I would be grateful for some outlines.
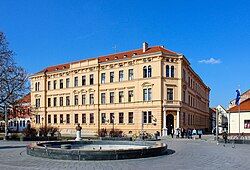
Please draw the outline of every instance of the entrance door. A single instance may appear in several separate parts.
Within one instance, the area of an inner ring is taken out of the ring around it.
[[[172,114],[168,114],[166,117],[166,126],[168,129],[168,134],[170,134],[171,133],[173,128],[174,128],[174,116]]]

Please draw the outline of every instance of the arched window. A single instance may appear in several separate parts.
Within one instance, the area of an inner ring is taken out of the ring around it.
[[[174,66],[171,66],[171,77],[174,77]]]
[[[166,68],[166,77],[169,77],[169,65],[167,65]]]
[[[147,76],[147,66],[144,66],[143,69],[143,78],[146,78]]]
[[[23,127],[25,127],[26,126],[25,121],[24,119],[23,121]]]
[[[152,77],[152,69],[150,65],[148,67],[148,77]]]
[[[38,82],[37,89],[37,91],[40,91],[40,82]]]

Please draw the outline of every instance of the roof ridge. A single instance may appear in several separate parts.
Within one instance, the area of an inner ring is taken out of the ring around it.
[[[137,48],[139,49],[128,50],[115,53],[111,53],[106,55],[102,55],[97,58],[102,57],[113,55],[116,55],[129,52],[142,50],[142,48]],[[161,46],[150,46],[152,47],[148,47],[148,49],[159,47]]]
[[[116,53],[109,54],[105,55],[100,55],[96,57],[92,58],[89,58],[81,60],[71,62],[60,64],[49,66],[46,67],[40,71],[34,74],[34,75],[37,74],[41,73],[49,69],[55,68],[56,69],[57,67],[61,67],[65,66],[69,68],[71,63],[72,64],[79,62],[90,60],[97,59],[99,64],[100,61],[101,63],[100,59],[104,59],[102,58],[107,57],[119,55],[123,54],[130,53],[138,51],[140,54],[142,51],[142,55],[144,53],[146,54],[148,53],[146,52],[150,53],[155,52],[154,49],[156,50],[158,49],[159,51],[163,50],[170,53],[177,54],[179,54],[175,52],[165,48],[164,46],[156,45],[157,46],[152,46],[148,47],[148,49],[144,52],[142,48],[135,49],[123,51]],[[152,51],[148,51],[149,50],[154,50]],[[47,71],[50,72],[52,71]]]

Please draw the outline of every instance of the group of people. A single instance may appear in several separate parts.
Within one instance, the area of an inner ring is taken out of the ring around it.
[[[173,138],[175,134],[176,138],[183,138],[194,139],[192,138],[196,139],[194,138],[198,135],[200,139],[202,134],[203,136],[203,131],[201,130],[191,129],[187,129],[187,130],[183,128],[178,128],[174,130],[174,128],[173,128],[169,131],[172,138]]]

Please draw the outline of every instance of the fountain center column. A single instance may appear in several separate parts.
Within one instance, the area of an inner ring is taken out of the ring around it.
[[[78,122],[78,125],[76,127],[76,137],[75,141],[80,141],[81,139],[81,132],[82,128]]]

